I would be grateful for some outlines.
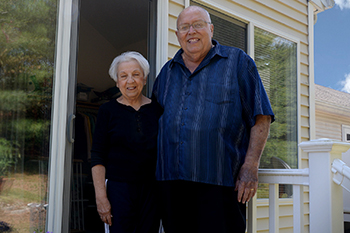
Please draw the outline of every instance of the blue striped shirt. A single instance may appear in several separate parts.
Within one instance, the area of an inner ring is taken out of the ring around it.
[[[254,62],[246,53],[239,49],[220,45],[217,41],[213,40],[214,46],[194,72],[192,73],[187,69],[181,56],[183,49],[179,50],[173,59],[166,63],[159,74],[154,85],[153,94],[165,111],[159,120],[158,143],[158,156],[156,176],[158,180],[182,180],[227,186],[234,186],[236,177],[245,157],[249,142],[251,128],[255,123],[255,116],[260,114],[273,116],[271,106]]]

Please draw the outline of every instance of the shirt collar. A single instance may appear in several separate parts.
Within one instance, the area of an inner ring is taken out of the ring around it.
[[[219,42],[213,39],[212,38],[212,43],[214,46],[208,53],[201,63],[198,67],[197,69],[208,64],[213,57],[218,56],[225,58],[229,57],[228,56],[223,46],[219,44]],[[183,51],[182,47],[175,55],[171,62],[170,66],[173,66],[175,62],[176,63],[179,63],[184,66],[185,66],[182,56]]]

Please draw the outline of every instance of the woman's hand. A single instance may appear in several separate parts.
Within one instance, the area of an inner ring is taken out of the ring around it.
[[[109,201],[107,197],[105,182],[105,167],[101,165],[97,165],[92,168],[92,175],[96,198],[97,210],[99,214],[102,221],[107,224],[111,226],[112,224],[111,206]]]
[[[108,201],[107,197],[96,197],[97,210],[102,221],[110,226],[112,225],[111,204],[110,206],[110,204],[109,199]]]

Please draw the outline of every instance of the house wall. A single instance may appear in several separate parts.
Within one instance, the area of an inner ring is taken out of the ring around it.
[[[334,139],[342,142],[342,125],[350,125],[350,109],[343,107],[339,107],[329,104],[321,102],[316,100],[316,138],[325,138]]]
[[[310,131],[313,126],[309,123],[314,121],[312,114],[310,116],[310,96],[312,91],[313,77],[313,66],[309,64],[309,60],[313,60],[312,49],[310,55],[309,41],[313,42],[313,14],[310,19],[308,16],[309,12],[313,12],[313,8],[310,10],[307,0],[282,0],[278,1],[268,0],[198,0],[197,2],[244,22],[248,24],[248,53],[254,58],[254,35],[254,25],[298,44],[298,87],[296,91],[299,93],[298,98],[298,123],[298,138],[299,142],[311,140]],[[167,7],[168,11],[167,19],[162,19],[162,22],[168,22],[167,35],[162,34],[162,39],[167,38],[167,44],[160,45],[167,54],[167,59],[171,59],[180,47],[175,35],[176,27],[176,20],[179,13],[190,4],[190,0],[169,0],[162,4],[162,7]],[[293,232],[292,222],[293,218],[292,213],[292,201],[281,199],[280,206],[280,232]],[[269,232],[268,227],[268,215],[267,206],[268,204],[266,200],[258,200],[257,210],[258,216],[257,226],[258,232]],[[308,154],[299,150],[299,168],[308,168]],[[308,225],[308,191],[306,186],[305,201],[305,232],[309,232]],[[310,21],[312,24],[310,29],[309,27]],[[215,33],[215,24],[214,26],[214,35]],[[163,59],[161,63],[166,62]],[[309,36],[311,31],[311,38]]]

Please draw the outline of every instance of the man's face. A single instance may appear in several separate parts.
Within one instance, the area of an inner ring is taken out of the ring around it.
[[[183,50],[184,50],[185,56],[204,58],[211,48],[212,44],[211,40],[213,35],[213,30],[214,28],[212,24],[206,23],[204,28],[199,29],[195,29],[191,26],[188,32],[182,32],[178,30],[176,33],[178,40]],[[208,16],[205,12],[195,8],[188,8],[179,15],[177,28],[184,24],[187,24],[191,25],[199,20],[209,22]]]

